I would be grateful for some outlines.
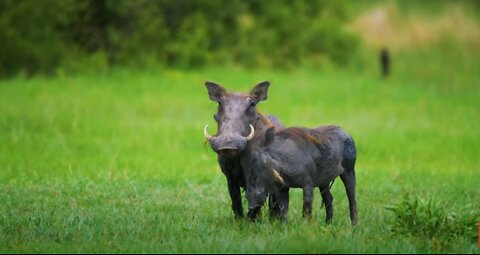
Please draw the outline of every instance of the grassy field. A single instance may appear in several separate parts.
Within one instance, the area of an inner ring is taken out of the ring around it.
[[[327,68],[320,71],[307,68],[290,71],[249,71],[240,69],[214,67],[196,71],[156,70],[136,71],[119,69],[103,74],[28,79],[20,77],[0,82],[0,252],[169,252],[279,252],[309,252],[320,253],[343,252],[402,252],[407,253],[455,252],[478,253],[476,221],[480,206],[480,171],[479,167],[480,135],[480,62],[473,57],[454,62],[458,54],[452,53],[451,61],[443,61],[449,54],[404,56],[404,62],[397,62],[392,77],[384,81],[366,65],[342,71]],[[269,99],[260,105],[262,112],[276,115],[287,125],[314,126],[325,124],[339,124],[355,138],[358,147],[357,170],[357,193],[359,224],[353,229],[349,223],[347,198],[340,180],[333,186],[334,216],[332,225],[325,225],[320,195],[315,193],[313,218],[309,221],[301,219],[301,190],[291,192],[291,208],[287,224],[269,221],[264,215],[259,223],[234,220],[224,177],[219,170],[214,153],[204,145],[202,129],[205,124],[216,126],[212,116],[217,106],[209,101],[203,84],[205,80],[216,81],[233,90],[247,91],[260,80],[271,80]]]

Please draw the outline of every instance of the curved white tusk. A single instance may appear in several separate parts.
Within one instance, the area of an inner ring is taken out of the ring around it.
[[[254,127],[250,124],[251,131],[249,135],[245,138],[247,138],[247,141],[251,140],[253,137],[255,133]]]
[[[281,185],[285,184],[284,180],[283,179],[278,172],[274,169],[271,170],[273,170],[273,174],[274,178],[277,182],[283,184]]]
[[[207,140],[210,141],[210,139],[213,137],[209,135],[207,131],[208,127],[208,123],[204,128],[204,135]]]

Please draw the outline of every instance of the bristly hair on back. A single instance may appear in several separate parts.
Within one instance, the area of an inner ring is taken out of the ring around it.
[[[279,135],[284,134],[292,135],[292,136],[300,138],[318,145],[324,144],[327,142],[328,138],[324,135],[318,132],[315,132],[315,130],[306,129],[306,128],[295,127],[291,127],[282,130],[278,132]]]

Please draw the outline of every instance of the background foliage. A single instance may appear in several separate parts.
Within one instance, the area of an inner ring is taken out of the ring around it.
[[[59,68],[75,71],[92,65],[100,69],[113,65],[137,65],[154,63],[170,66],[185,68],[202,66],[206,64],[221,64],[234,62],[248,67],[269,66],[286,68],[317,59],[326,58],[338,64],[345,64],[357,46],[357,40],[341,26],[349,17],[349,8],[341,1],[326,0],[270,1],[233,0],[227,2],[216,0],[211,1],[139,0],[47,0],[39,2],[35,0],[1,0],[0,5],[0,39],[2,51],[0,58],[0,72],[5,75],[22,71],[28,73],[42,72],[51,73]]]

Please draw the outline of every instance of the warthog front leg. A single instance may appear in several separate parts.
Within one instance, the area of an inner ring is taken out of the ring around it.
[[[243,218],[243,209],[241,197],[240,185],[242,178],[242,170],[240,164],[237,160],[228,159],[224,157],[219,156],[218,161],[221,168],[226,177],[229,193],[231,200],[231,207],[236,218]]]
[[[243,218],[243,208],[241,199],[241,195],[240,188],[236,180],[232,180],[232,178],[227,177],[228,188],[232,203],[231,207],[233,211],[236,218]]]
[[[277,192],[276,193],[277,202],[278,206],[278,216],[281,221],[284,222],[286,221],[286,217],[288,212],[289,202],[289,188],[286,188],[282,189]]]
[[[269,217],[271,218],[275,218],[279,217],[280,212],[278,204],[277,199],[274,192],[270,193],[269,194],[268,200],[269,212]]]

